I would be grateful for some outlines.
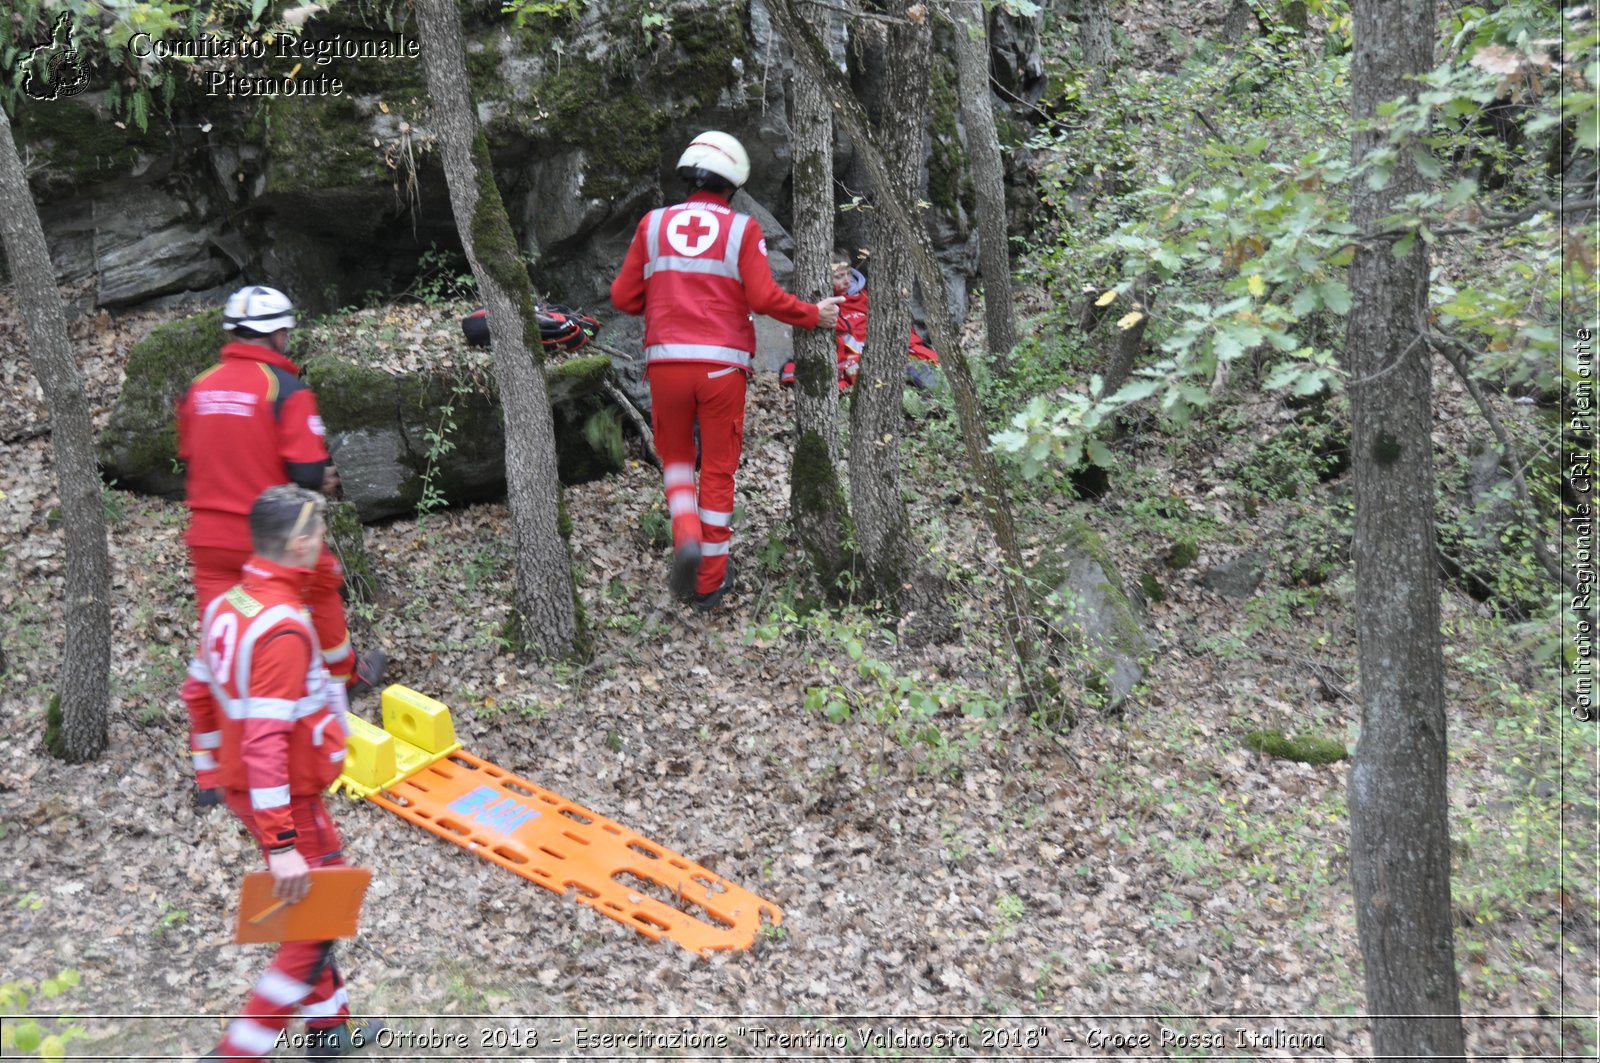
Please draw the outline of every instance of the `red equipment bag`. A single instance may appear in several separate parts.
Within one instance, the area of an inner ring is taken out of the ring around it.
[[[575,351],[586,345],[600,327],[597,320],[581,311],[562,305],[555,304],[534,309],[540,329],[541,344],[548,350]],[[462,320],[462,330],[470,346],[489,346],[490,334],[485,308],[480,307]]]

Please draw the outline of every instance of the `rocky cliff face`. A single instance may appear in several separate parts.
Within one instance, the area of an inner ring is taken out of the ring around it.
[[[443,179],[433,153],[421,61],[402,55],[390,58],[336,56],[300,62],[299,80],[338,78],[339,94],[225,95],[197,72],[179,96],[171,121],[154,117],[146,133],[112,123],[101,91],[52,102],[25,101],[16,122],[62,279],[82,284],[84,302],[120,309],[163,299],[215,304],[228,287],[246,280],[281,286],[309,310],[326,310],[404,288],[428,248],[458,249]],[[789,200],[788,60],[760,1],[643,0],[581,5],[574,19],[535,19],[520,28],[491,1],[464,3],[469,71],[503,192],[538,287],[559,301],[603,309],[608,284],[641,213],[677,194],[671,169],[682,146],[698,130],[720,127],[740,137],[753,158],[749,205],[764,207],[775,250],[785,251]],[[960,181],[961,137],[952,98],[934,106],[939,119],[930,137],[930,223],[962,307],[971,255]],[[303,52],[416,39],[410,23],[385,24],[382,5],[336,2],[306,25]],[[1025,94],[1038,69],[1036,22],[995,13],[996,70],[1010,89]],[[294,62],[269,56],[251,68],[259,76],[286,79]],[[847,143],[838,153],[841,174],[850,166]]]

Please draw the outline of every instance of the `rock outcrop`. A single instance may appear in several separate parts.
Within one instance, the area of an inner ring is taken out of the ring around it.
[[[339,95],[208,95],[197,78],[180,79],[171,116],[153,114],[145,130],[115,119],[103,88],[61,102],[24,100],[15,119],[19,143],[33,162],[34,188],[64,281],[93,281],[85,301],[118,309],[191,292],[213,302],[219,290],[245,281],[274,284],[317,313],[364,301],[368,292],[403,290],[431,247],[454,252],[460,247],[429,128],[428,98],[419,57],[334,57],[305,66],[300,77],[338,78]],[[678,194],[673,169],[681,145],[705,127],[724,128],[748,146],[754,167],[743,208],[766,214],[778,273],[785,272],[780,220],[789,218],[788,58],[761,1],[668,0],[642,19],[636,9],[598,4],[573,5],[573,16],[512,20],[495,5],[464,4],[467,67],[502,189],[538,290],[553,300],[604,311],[607,286],[643,211]],[[954,308],[964,310],[966,277],[974,267],[961,168],[963,138],[947,78],[936,78],[935,125],[931,139],[929,226],[949,278]],[[996,10],[990,17],[996,71],[1007,92],[1026,102],[1041,83],[1037,14],[1024,19]],[[367,6],[339,4],[321,10],[304,26],[304,50],[415,38],[412,24],[380,25]],[[297,60],[280,58],[270,56],[231,67],[237,74],[286,78]],[[852,153],[845,142],[838,153],[842,173]],[[203,59],[197,74],[225,65]]]
[[[1096,532],[1080,517],[1066,512],[1053,525],[1052,537],[1028,577],[1042,615],[1052,623],[1046,648],[1060,678],[1063,720],[1078,719],[1086,707],[1116,712],[1144,677],[1153,643],[1141,624],[1138,601],[1130,592]]]
[[[365,522],[414,512],[421,506],[454,505],[501,497],[505,494],[504,433],[497,393],[485,363],[445,365],[401,371],[367,363],[308,344],[302,356],[306,380],[317,394],[332,456],[339,467],[345,495]],[[172,496],[182,494],[183,478],[176,454],[175,404],[194,376],[214,363],[224,338],[219,311],[211,311],[157,328],[134,348],[129,360],[127,380],[99,443],[103,475],[126,488]],[[582,483],[614,472],[622,467],[624,420],[605,390],[615,377],[608,357],[592,354],[549,365],[547,373],[556,428],[558,465],[564,483]]]

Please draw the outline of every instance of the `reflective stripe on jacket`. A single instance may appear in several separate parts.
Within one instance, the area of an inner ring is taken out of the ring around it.
[[[683,203],[653,210],[642,219],[611,291],[613,305],[622,312],[645,316],[644,346],[647,363],[702,362],[735,366],[749,373],[756,344],[752,313],[760,313],[794,326],[810,328],[817,324],[818,308],[786,292],[773,280],[761,227],[752,217],[733,210],[718,196],[700,190]]]
[[[647,364],[672,361],[715,362],[750,370],[756,339],[739,266],[739,257],[751,218],[715,203],[691,202],[652,211],[645,222],[646,252],[644,274],[647,290],[644,349]]]
[[[264,837],[283,845],[295,839],[289,808],[292,796],[318,794],[338,776],[345,760],[347,729],[343,692],[328,677],[310,620],[302,601],[303,585],[312,573],[270,562],[258,556],[245,565],[243,582],[210,603],[203,621],[201,650],[191,662],[189,675],[200,682],[186,688],[191,718],[191,747],[197,759],[208,754],[215,764],[215,781],[225,789],[247,792]]]

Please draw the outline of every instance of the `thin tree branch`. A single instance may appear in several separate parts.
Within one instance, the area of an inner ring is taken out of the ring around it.
[[[1420,334],[1429,347],[1438,354],[1452,367],[1463,382],[1491,429],[1499,445],[1502,464],[1508,467],[1519,505],[1519,518],[1527,529],[1535,556],[1550,577],[1576,594],[1580,587],[1574,575],[1566,571],[1550,553],[1538,531],[1537,508],[1532,501],[1523,472],[1523,463],[1517,448],[1477,381],[1470,373],[1466,360],[1472,353],[1468,347],[1453,337],[1422,325]]]
[[[1424,338],[1420,334],[1397,356],[1378,371],[1361,378],[1352,378],[1347,386],[1352,388],[1369,386],[1387,376],[1403,364],[1406,358],[1424,342]]]
[[[1442,237],[1462,235],[1473,235],[1510,229],[1523,224],[1542,213],[1563,214],[1582,210],[1595,211],[1595,204],[1587,200],[1556,200],[1542,198],[1519,211],[1507,214],[1483,213],[1492,220],[1477,224],[1430,229],[1432,235]],[[1417,230],[1410,228],[1395,228],[1359,235],[1352,241],[1361,244],[1386,243],[1416,235]]]
[[[648,423],[632,401],[609,379],[602,382],[602,388],[610,399],[615,403],[634,425],[639,432],[645,455],[650,462],[658,468],[663,465],[653,445],[653,434]]]

